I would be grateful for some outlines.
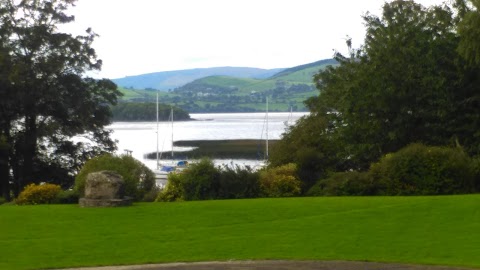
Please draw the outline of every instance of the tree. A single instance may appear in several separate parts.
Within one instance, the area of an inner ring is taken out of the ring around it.
[[[124,102],[112,107],[112,119],[115,121],[152,121],[156,120],[156,104],[154,103]],[[183,120],[190,120],[190,115],[185,111],[180,108],[164,104],[158,104],[159,114],[159,120],[164,121],[171,121],[171,111],[173,108],[173,113],[174,121]]]
[[[329,67],[313,77],[320,94],[308,100],[307,104],[311,114],[286,134],[279,145],[287,159],[295,159],[307,146],[315,155],[327,154],[323,161],[323,165],[312,166],[316,173],[333,169],[338,171],[357,170],[366,170],[371,164],[387,153],[394,152],[412,143],[423,143],[427,145],[437,145],[460,144],[471,154],[480,154],[480,134],[477,129],[480,123],[475,112],[480,104],[479,100],[478,65],[467,65],[457,50],[461,37],[458,33],[456,13],[448,6],[435,6],[426,8],[412,1],[397,0],[384,4],[382,16],[378,17],[368,13],[363,16],[366,27],[366,35],[364,45],[358,49],[353,49],[351,39],[346,40],[349,51],[348,55],[335,54],[335,58],[341,64],[336,67]]]
[[[457,6],[460,10],[461,20],[458,27],[458,31],[461,37],[461,40],[459,44],[458,51],[465,59],[471,63],[476,64],[480,64],[480,0],[472,0],[468,1],[464,0],[457,0]],[[472,5],[468,5],[469,2]]]
[[[365,44],[362,48],[352,53],[351,57],[340,59],[342,67],[337,70],[330,69],[315,76],[320,93],[317,101],[324,107],[338,113],[329,115],[331,120],[337,123],[337,140],[349,143],[344,154],[356,163],[355,169],[367,169],[370,163],[386,153],[397,151],[412,142],[420,142],[433,145],[444,145],[450,143],[455,136],[463,142],[467,138],[458,133],[458,123],[454,123],[457,119],[459,103],[466,97],[461,94],[463,72],[460,68],[462,63],[456,51],[458,39],[455,29],[453,13],[449,7],[432,7],[427,9],[411,1],[394,1],[384,5],[382,18],[367,13],[364,18],[367,29]]]
[[[108,80],[96,80],[82,76],[87,70],[100,70],[102,62],[98,59],[91,45],[97,35],[91,29],[87,29],[85,37],[58,32],[57,25],[73,22],[74,18],[64,12],[77,1],[73,0],[26,0],[22,1],[8,0],[0,0],[0,32],[1,40],[0,55],[1,93],[0,111],[1,115],[0,130],[8,150],[8,156],[0,155],[1,176],[8,175],[8,179],[2,178],[3,183],[14,180],[16,194],[27,184],[48,181],[69,185],[73,179],[72,174],[85,159],[101,152],[112,151],[115,147],[114,143],[109,137],[109,132],[102,128],[110,122],[110,104],[115,104],[120,93],[115,84]],[[73,142],[72,137],[80,135],[85,137],[88,142]]]

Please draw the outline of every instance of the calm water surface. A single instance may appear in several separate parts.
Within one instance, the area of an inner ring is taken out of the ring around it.
[[[224,113],[220,114],[190,114],[195,121],[188,121],[174,122],[172,128],[172,123],[168,122],[160,122],[158,125],[158,147],[159,151],[171,151],[172,134],[173,136],[173,141],[188,140],[223,140],[246,139],[261,139],[265,140],[267,136],[267,129],[265,113]],[[123,153],[127,150],[131,150],[134,157],[143,162],[149,167],[154,169],[157,161],[145,159],[144,155],[148,153],[155,152],[157,148],[157,122],[115,122],[107,127],[113,130],[112,138],[118,141],[118,153]],[[307,113],[268,113],[268,139],[279,139],[287,126],[287,120],[290,125]],[[215,164],[230,164],[249,165],[253,166],[260,161],[246,160],[215,160]],[[183,150],[176,147],[175,150]]]

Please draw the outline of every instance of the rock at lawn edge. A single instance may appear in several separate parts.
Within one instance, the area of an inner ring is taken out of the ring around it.
[[[124,181],[121,175],[111,171],[101,171],[88,174],[85,185],[85,198],[80,198],[79,203],[81,207],[106,207],[127,206],[132,204],[131,198],[125,197],[124,186]]]

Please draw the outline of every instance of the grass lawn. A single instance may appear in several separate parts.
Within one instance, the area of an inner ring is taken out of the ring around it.
[[[29,269],[190,261],[263,259],[314,260],[357,260],[480,267],[480,195],[461,196],[413,197],[343,197],[239,200],[170,203],[140,203],[128,208],[80,208],[76,205],[0,206],[0,269]]]

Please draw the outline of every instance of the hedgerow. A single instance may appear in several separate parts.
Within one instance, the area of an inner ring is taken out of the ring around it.
[[[370,169],[365,172],[343,172],[335,173],[324,179],[319,180],[306,194],[313,196],[330,195],[428,195],[461,194],[472,193],[480,189],[480,163],[478,159],[472,159],[461,147],[453,147],[427,146],[420,144],[412,144],[396,152],[385,155],[377,162],[371,165]]]

